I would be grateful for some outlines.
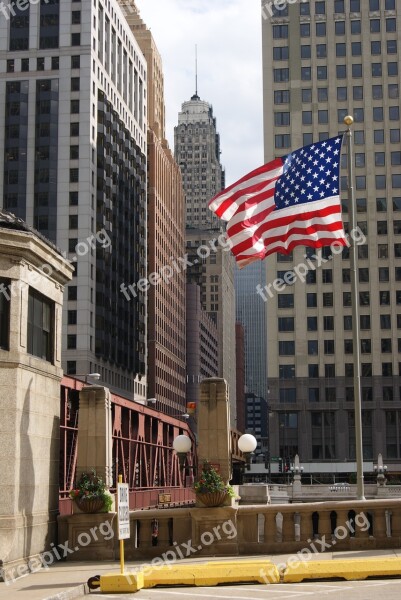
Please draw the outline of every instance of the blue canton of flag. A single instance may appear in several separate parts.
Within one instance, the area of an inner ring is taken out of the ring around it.
[[[311,202],[339,194],[339,171],[341,142],[343,138],[340,137],[301,148],[286,156],[284,162],[283,175],[277,180],[274,199],[277,209],[288,207],[295,204]]]

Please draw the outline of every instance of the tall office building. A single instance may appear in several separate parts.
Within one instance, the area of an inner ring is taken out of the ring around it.
[[[126,18],[147,61],[148,176],[148,274],[162,274],[170,269],[169,277],[159,278],[155,285],[150,285],[148,292],[148,398],[155,398],[158,409],[169,414],[183,413],[186,409],[186,320],[185,314],[186,298],[186,278],[184,269],[176,269],[172,267],[173,261],[185,255],[184,195],[180,170],[165,138],[164,78],[162,60],[152,35],[134,8],[135,3],[119,0],[126,13]]]
[[[225,187],[225,173],[220,161],[220,138],[216,128],[216,119],[213,115],[213,107],[206,102],[201,100],[196,91],[189,101],[184,102],[178,118],[178,124],[175,128],[175,157],[181,168],[186,199],[186,226],[192,228],[210,229],[219,227],[219,219],[208,208],[208,201]]]
[[[197,284],[200,289],[200,298],[202,310],[206,311],[217,327],[218,376],[225,379],[228,383],[231,421],[232,428],[236,426],[236,350],[234,268],[234,259],[227,246],[223,247],[218,242],[219,237],[214,230],[208,231],[203,229],[193,230],[187,229],[187,252],[189,264],[187,270],[187,281],[191,284]],[[191,310],[190,305],[186,309]]]
[[[4,100],[0,106],[0,205],[22,218],[59,246],[76,266],[75,277],[66,290],[63,325],[63,368],[70,374],[100,373],[102,383],[131,399],[145,397],[146,327],[146,293],[137,289],[135,295],[122,294],[120,286],[134,283],[146,276],[146,62],[116,0],[42,1],[13,6],[8,18],[0,18],[0,95]]]
[[[366,237],[365,243],[358,246],[358,260],[362,393],[363,457],[373,459],[380,451],[389,463],[401,460],[401,404],[400,400],[401,338],[401,209],[400,84],[400,60],[401,0],[318,0],[288,4],[272,16],[263,14],[263,40],[265,161],[317,140],[323,140],[346,130],[343,120],[348,113],[354,116],[356,196],[358,224]],[[311,259],[316,268],[311,268],[304,282],[299,279],[272,297],[266,295],[268,316],[268,371],[271,405],[276,414],[272,431],[272,453],[292,457],[297,451],[302,460],[343,460],[355,458],[355,431],[353,401],[353,351],[349,252],[345,248],[341,255],[332,256],[329,247],[317,252],[324,260]],[[314,250],[298,246],[290,256],[274,255],[267,258],[267,281],[271,282],[315,254]],[[341,193],[345,226],[349,223],[346,173],[342,170]]]
[[[264,261],[258,261],[241,270],[235,268],[236,314],[237,320],[243,325],[245,334],[245,380],[246,392],[254,394],[259,397],[267,399],[267,350],[266,327],[266,306],[255,293],[256,286],[260,284],[263,288],[266,284],[266,266]]]

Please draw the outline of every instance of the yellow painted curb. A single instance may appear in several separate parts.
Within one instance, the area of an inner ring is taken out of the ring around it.
[[[401,575],[401,558],[394,557],[378,558],[356,559],[341,560],[337,559],[320,561],[314,560],[307,561],[299,560],[295,563],[287,565],[284,574],[283,582],[287,583],[298,583],[306,579],[316,579],[337,578],[341,577],[347,580],[362,580],[368,577],[375,577]]]
[[[261,583],[277,583],[281,580],[276,566],[268,560],[260,561],[229,561],[213,562],[204,564],[176,565],[170,567],[166,566],[153,569],[144,576],[144,588],[153,587],[159,585],[180,585],[203,586],[214,586],[223,583],[246,583],[250,582]]]
[[[144,586],[143,572],[139,571],[135,573],[110,573],[100,576],[100,591],[104,593],[106,592],[111,593],[120,593],[135,592],[141,590]]]
[[[226,561],[197,564],[186,564],[165,565],[158,567],[145,567],[137,572],[120,574],[115,572],[100,576],[100,592],[116,593],[135,592],[143,588],[152,588],[158,586],[172,586],[176,585],[199,586],[213,586],[224,583],[256,583],[267,584],[280,582],[280,577],[277,567],[271,562],[266,560],[252,561],[239,561]]]

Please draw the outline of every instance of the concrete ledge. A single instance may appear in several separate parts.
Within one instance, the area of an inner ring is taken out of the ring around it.
[[[280,575],[276,566],[271,561],[265,560],[254,561],[238,560],[236,561],[216,561],[203,564],[177,565],[165,565],[158,567],[147,567],[136,572],[120,574],[109,573],[100,577],[100,591],[110,593],[135,592],[143,588],[152,588],[158,586],[215,586],[221,584],[252,583],[271,584],[280,582]]]
[[[80,598],[88,593],[88,589],[85,583],[81,585],[68,589],[57,594],[45,597],[43,600],[73,600],[77,598]]]
[[[284,572],[283,583],[298,583],[308,579],[318,579],[341,578],[348,580],[361,580],[371,577],[392,576],[401,575],[401,558],[385,557],[387,558],[339,560],[335,559],[331,560],[303,562],[303,561],[288,565]]]

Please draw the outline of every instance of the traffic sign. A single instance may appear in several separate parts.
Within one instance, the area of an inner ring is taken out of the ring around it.
[[[280,457],[278,457],[274,456],[270,458],[271,462],[278,462],[280,461]]]
[[[118,526],[118,540],[130,539],[130,531],[129,508],[129,484],[117,483],[117,494]]]

